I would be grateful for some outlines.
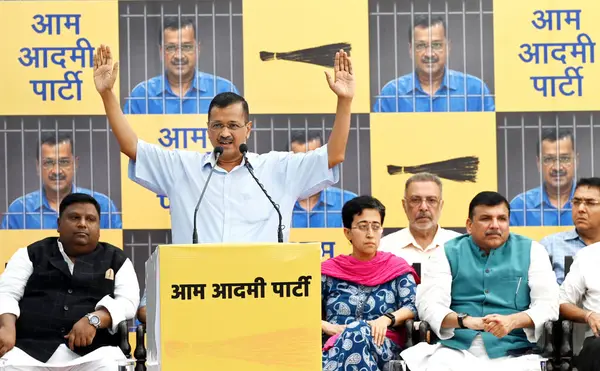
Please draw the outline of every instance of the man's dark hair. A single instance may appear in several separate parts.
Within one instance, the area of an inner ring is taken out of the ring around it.
[[[469,205],[469,219],[473,220],[474,209],[478,206],[496,206],[501,204],[505,204],[508,210],[510,216],[510,205],[506,198],[498,192],[488,191],[484,191],[477,194],[472,200]]]
[[[192,27],[194,33],[194,37],[196,40],[196,29],[194,20],[187,18],[180,18],[176,16],[168,16],[164,18],[163,26],[159,32],[158,43],[162,46],[164,31],[167,30],[177,30],[182,29],[186,27]]]
[[[443,17],[438,15],[431,15],[425,14],[427,15],[416,15],[414,19],[414,24],[409,26],[408,35],[409,39],[409,43],[413,43],[413,29],[418,27],[429,28],[436,25],[441,24],[444,30],[444,36],[446,36],[446,25],[445,21]]]
[[[598,177],[590,177],[588,178],[580,178],[577,183],[575,189],[577,189],[580,187],[586,187],[595,188],[600,191],[600,178]]]
[[[245,117],[245,121],[248,122],[249,114],[249,109],[247,101],[241,96],[235,93],[231,92],[224,92],[217,94],[211,101],[208,110],[208,119],[210,122],[210,116],[213,108],[225,108],[230,106],[241,102]]]
[[[99,204],[95,198],[90,195],[82,193],[71,193],[64,198],[61,202],[59,208],[59,218],[61,218],[66,209],[71,205],[81,203],[88,203],[93,205],[97,211],[99,219],[101,215],[101,209]]]
[[[305,131],[300,130],[292,132],[290,139],[290,144],[287,148],[288,152],[290,150],[291,144],[296,143],[302,145],[314,141],[318,141],[322,146],[323,142],[321,132],[322,131],[314,130]]]
[[[540,143],[544,141],[548,141],[552,143],[557,142],[558,140],[570,138],[571,142],[573,151],[575,148],[575,143],[572,128],[559,128],[553,127],[555,128],[546,128],[542,130],[541,135],[541,140],[542,141],[538,140],[536,148],[536,155],[539,156],[540,154]]]
[[[62,143],[69,142],[71,149],[71,154],[73,154],[73,141],[71,135],[67,133],[63,132],[54,132],[50,133],[42,133],[40,141],[39,139],[38,144],[36,147],[36,159],[40,159],[40,149],[44,144],[52,146],[56,146],[57,144]]]
[[[377,199],[371,196],[358,196],[345,203],[342,208],[342,214],[343,226],[348,229],[352,228],[352,223],[356,215],[360,215],[364,210],[369,209],[373,209],[378,211],[381,217],[381,224],[383,225],[384,220],[385,216],[385,206]]]

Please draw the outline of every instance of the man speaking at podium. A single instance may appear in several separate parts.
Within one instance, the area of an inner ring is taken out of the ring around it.
[[[290,225],[294,205],[297,199],[317,193],[339,181],[339,165],[344,160],[351,119],[351,103],[356,89],[350,57],[341,49],[335,56],[333,77],[325,71],[328,86],[338,97],[334,125],[327,145],[305,153],[278,152],[272,151],[266,154],[242,153],[239,146],[248,140],[252,128],[247,101],[236,93],[221,93],[211,101],[208,112],[208,133],[213,148],[222,147],[222,153],[215,162],[215,155],[190,151],[168,150],[139,139],[128,123],[112,90],[118,74],[118,62],[113,63],[110,47],[102,45],[94,54],[94,82],[103,102],[110,125],[122,152],[130,158],[129,178],[157,194],[168,196],[170,202],[172,237],[173,244],[191,244],[196,231],[194,225],[198,221],[198,243],[243,242],[283,242],[289,239],[289,228],[281,233],[282,225]],[[195,220],[195,208],[206,184],[206,188]]]

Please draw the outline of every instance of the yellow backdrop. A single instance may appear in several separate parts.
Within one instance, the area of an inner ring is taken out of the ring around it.
[[[4,88],[0,90],[0,115],[79,115],[104,114],[103,106],[94,86],[93,75],[93,50],[101,44],[109,45],[116,61],[119,55],[118,0],[86,1],[75,1],[22,1],[16,2],[4,1],[0,3],[0,29],[4,35],[1,48],[3,56],[0,60],[0,69]],[[119,92],[118,79],[114,91]],[[56,83],[47,83],[42,81],[56,81]]]
[[[477,113],[394,113],[371,114],[371,170],[372,192],[386,207],[386,227],[405,227],[407,223],[401,201],[404,195],[405,182],[413,174],[404,172],[393,175],[388,174],[388,164],[401,167],[421,165],[466,156],[474,156],[480,159],[475,183],[454,181],[442,178],[444,204],[440,224],[446,227],[464,227],[468,212],[468,204],[477,193],[484,190],[493,191],[497,190],[497,168],[495,142],[496,143],[494,113]]]
[[[600,38],[600,27],[596,16],[600,11],[600,2],[587,0],[571,0],[567,2],[542,0],[503,0],[494,2],[494,38],[496,97],[497,111],[565,111],[596,110],[599,104],[594,90],[600,83],[600,68],[595,64],[594,45]],[[574,12],[557,12],[557,10],[574,10]],[[565,76],[576,77],[566,80]],[[546,87],[546,96],[542,93]],[[551,77],[545,79],[539,77]]]
[[[331,75],[332,68],[314,64],[283,60],[261,61],[260,52],[288,52],[330,44],[345,43],[351,44],[351,56],[355,73],[357,77],[357,91],[353,103],[353,112],[370,112],[369,87],[369,49],[368,2],[361,0],[305,0],[299,2],[272,0],[244,1],[244,75],[245,97],[249,103],[251,112],[255,114],[334,113],[336,108],[336,96],[329,88],[324,75],[326,69]],[[334,53],[327,59],[333,60]]]

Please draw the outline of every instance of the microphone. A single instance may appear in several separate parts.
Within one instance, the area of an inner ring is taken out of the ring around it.
[[[223,147],[218,146],[214,148],[213,153],[215,157],[215,163],[212,167],[211,171],[205,183],[197,203],[194,211],[193,224],[193,235],[192,240],[193,244],[198,244],[197,221],[197,215],[199,208],[201,202],[203,198],[209,182],[214,172],[219,158],[223,152]]]
[[[248,170],[250,174],[265,195],[273,206],[277,212],[279,221],[277,234],[278,236],[278,243],[283,243],[283,231],[284,227],[282,221],[282,216],[279,205],[274,202],[258,179],[254,174],[252,165],[248,161],[246,154],[248,150],[248,146],[243,142],[239,147],[240,152],[243,154],[244,160],[244,165]]]

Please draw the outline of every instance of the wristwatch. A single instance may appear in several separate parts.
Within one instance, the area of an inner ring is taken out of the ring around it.
[[[91,313],[89,313],[84,316],[88,319],[90,325],[94,326],[97,329],[99,329],[100,325],[100,319],[98,316]]]
[[[393,314],[389,313],[386,313],[383,315],[391,320],[391,324],[387,327],[393,327],[394,323],[395,325],[396,320],[395,316]]]
[[[468,314],[464,313],[458,313],[457,316],[459,327],[463,329],[467,329],[463,322],[464,319],[469,316]]]

